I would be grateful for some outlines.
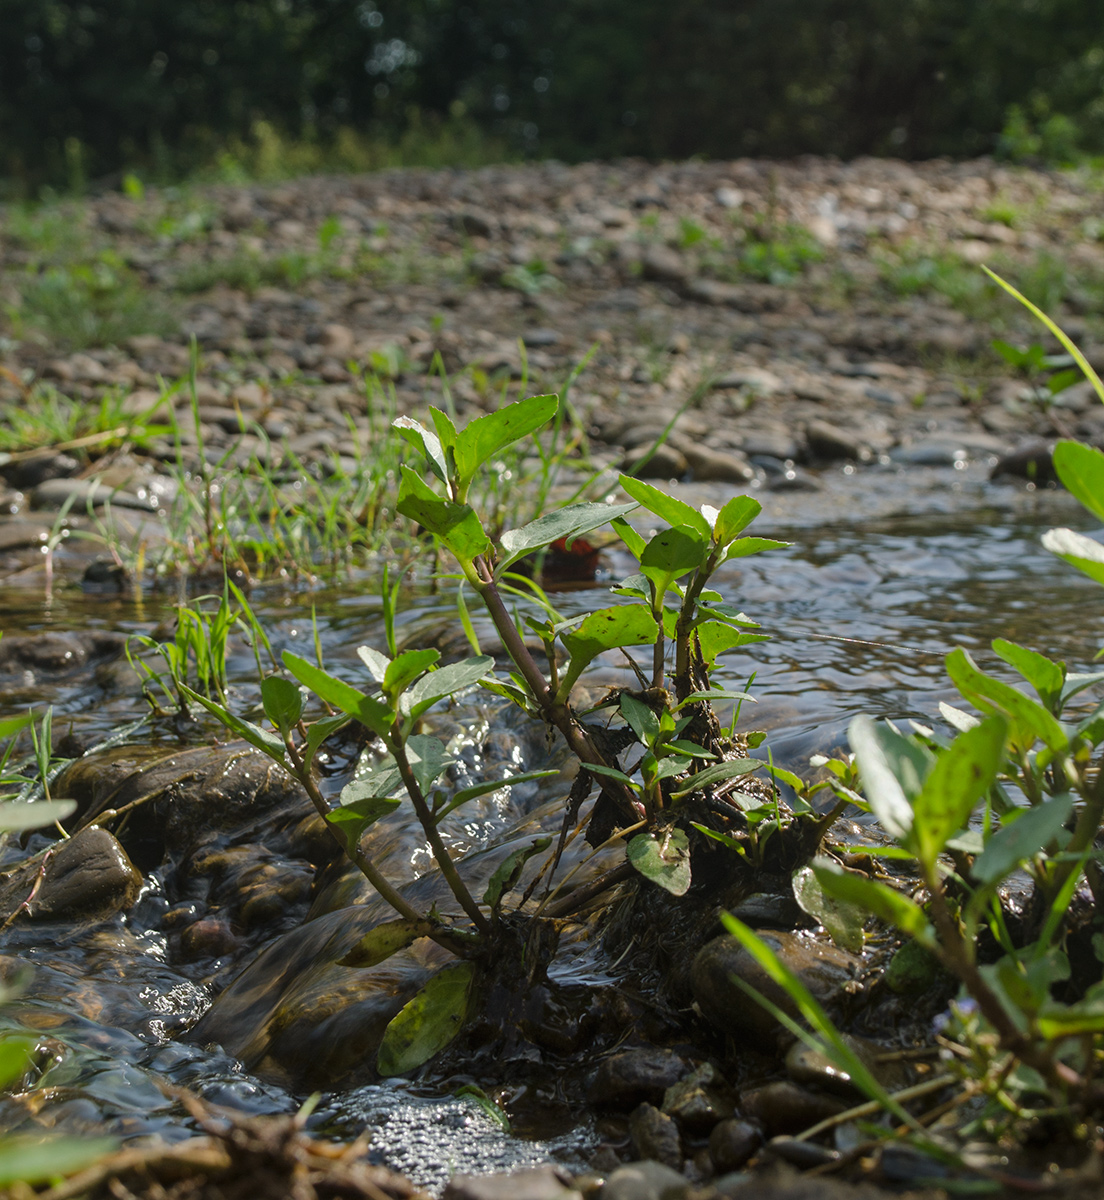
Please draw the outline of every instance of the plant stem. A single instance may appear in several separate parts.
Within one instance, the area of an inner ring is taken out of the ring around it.
[[[436,822],[408,760],[403,742],[399,736],[385,738],[388,749],[394,758],[404,785],[431,846],[436,862],[455,898],[480,932],[488,935],[491,931],[491,926],[462,880],[442,839]]]

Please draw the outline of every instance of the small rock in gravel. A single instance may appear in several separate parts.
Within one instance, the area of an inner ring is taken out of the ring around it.
[[[759,1122],[770,1136],[800,1133],[824,1120],[846,1110],[847,1105],[836,1098],[811,1092],[788,1081],[778,1081],[742,1094],[741,1107],[745,1114]]]
[[[466,236],[472,236],[489,238],[497,231],[497,224],[494,219],[481,212],[473,210],[465,210],[452,215],[449,222],[455,230]]]
[[[572,1185],[570,1175],[562,1168],[552,1165],[545,1165],[502,1174],[479,1176],[460,1174],[453,1176],[442,1194],[442,1200],[582,1200],[582,1193]]]
[[[608,1177],[601,1193],[601,1200],[687,1200],[691,1192],[691,1183],[676,1170],[657,1161],[646,1161],[624,1165],[618,1168]]]
[[[830,462],[845,460],[860,462],[871,459],[871,453],[857,433],[843,429],[823,421],[815,420],[809,422],[805,431],[805,438],[809,456],[813,461]]]
[[[689,467],[693,480],[700,482],[719,482],[739,484],[746,484],[755,479],[755,471],[741,453],[715,450],[707,446],[688,442],[680,447]]]
[[[667,443],[656,449],[647,460],[641,464],[642,455],[634,454],[627,455],[623,461],[622,470],[641,479],[677,480],[685,476],[689,468],[686,456]]]
[[[661,1102],[667,1088],[675,1084],[686,1074],[688,1067],[686,1061],[672,1051],[650,1048],[625,1050],[602,1061],[588,1091],[589,1103],[624,1109],[629,1109],[643,1101]]]
[[[642,1159],[657,1161],[677,1169],[682,1163],[681,1141],[678,1127],[673,1118],[652,1105],[643,1103],[630,1116],[630,1133],[635,1152]]]
[[[1052,457],[1052,447],[1044,443],[1036,443],[1020,447],[1000,457],[990,473],[990,479],[994,480],[1002,477],[1019,478],[1039,485],[1058,482],[1057,475],[1054,469]]]
[[[685,259],[679,253],[665,246],[650,246],[643,251],[640,261],[642,275],[645,279],[682,286],[690,276],[690,269]]]
[[[745,1120],[733,1118],[719,1121],[709,1135],[709,1155],[718,1174],[737,1170],[753,1155],[763,1138],[757,1126]]]
[[[690,1134],[707,1134],[719,1121],[733,1116],[734,1104],[723,1080],[711,1064],[705,1063],[686,1078],[668,1088],[664,1095],[662,1111],[675,1120],[680,1129]]]
[[[914,466],[952,466],[965,462],[968,457],[966,448],[953,442],[938,440],[926,440],[896,447],[889,452],[890,459],[898,464]]]

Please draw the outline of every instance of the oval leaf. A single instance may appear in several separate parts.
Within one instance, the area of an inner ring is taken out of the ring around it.
[[[471,421],[457,436],[456,457],[461,486],[464,491],[478,469],[502,449],[539,429],[556,415],[559,404],[558,396],[552,394],[528,397]]]
[[[336,965],[355,968],[367,968],[377,965],[420,938],[428,935],[434,927],[428,920],[397,919],[380,924],[361,937],[353,949],[338,961]]]
[[[562,538],[569,545],[573,539],[591,531],[638,507],[635,503],[620,505],[609,505],[598,502],[584,502],[553,511],[517,529],[506,531],[501,538],[502,553],[496,567],[496,577],[500,576],[514,562],[528,552],[548,545]]]
[[[1062,483],[1081,504],[1099,519],[1104,521],[1104,453],[1093,447],[1072,440],[1062,440],[1057,443],[1053,452],[1053,462],[1055,470]]]
[[[574,684],[591,661],[600,654],[609,650],[632,645],[655,643],[658,633],[658,625],[646,606],[630,604],[601,609],[591,613],[572,631],[563,633],[562,640],[571,657],[561,682],[557,699],[565,700]]]
[[[621,489],[645,508],[672,526],[687,525],[706,540],[712,540],[713,530],[708,521],[697,509],[640,480],[621,473],[618,480]]]
[[[972,876],[982,883],[996,883],[1016,869],[1020,863],[1032,858],[1060,836],[1073,811],[1073,797],[1068,793],[1062,793],[1026,810],[1017,810],[1020,815],[996,831],[988,840],[983,851],[974,862],[971,871]]]
[[[498,908],[504,895],[515,886],[525,864],[533,856],[547,849],[551,845],[552,839],[549,835],[534,840],[531,845],[514,850],[501,862],[492,875],[483,898],[483,903],[494,909]]]
[[[297,725],[302,715],[304,704],[303,693],[295,683],[283,677],[273,675],[265,678],[261,685],[262,704],[266,715],[275,727],[285,736]]]
[[[859,906],[905,933],[927,949],[937,951],[938,945],[934,929],[918,904],[887,885],[853,872],[845,871],[829,860],[816,858],[812,865],[812,870],[825,893],[847,903]]]
[[[640,833],[630,841],[627,848],[627,857],[632,866],[646,878],[676,896],[683,896],[690,887],[691,876],[689,844],[686,832],[677,828],[671,828],[661,831]]]
[[[377,1068],[382,1077],[391,1077],[409,1072],[425,1063],[451,1042],[463,1025],[466,1016],[474,968],[470,962],[459,962],[446,967],[430,978],[422,988],[396,1015],[387,1026],[377,1056]]]
[[[292,675],[328,704],[354,717],[376,734],[383,734],[389,730],[393,722],[392,714],[386,706],[303,658],[285,650],[282,657],[284,664]]]
[[[861,953],[864,944],[863,926],[870,912],[863,906],[825,892],[811,867],[803,867],[792,875],[792,887],[794,896],[802,910],[821,923],[837,945],[853,953]]]

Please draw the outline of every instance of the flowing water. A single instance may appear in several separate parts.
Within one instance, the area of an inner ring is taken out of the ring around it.
[[[947,650],[962,645],[990,670],[1000,665],[987,647],[994,636],[1016,640],[1084,670],[1099,646],[1099,589],[1041,549],[1039,536],[1054,523],[1090,528],[1067,496],[1001,488],[952,472],[916,472],[906,477],[831,478],[818,496],[769,497],[762,533],[787,537],[792,547],[723,568],[717,585],[774,639],[723,658],[713,681],[740,688],[754,671],[757,705],[744,708],[742,727],[767,729],[774,762],[807,773],[809,755],[844,748],[848,723],[857,713],[938,723],[938,702],[956,700],[941,664]],[[128,917],[93,930],[22,925],[5,931],[0,970],[9,979],[21,963],[34,965],[35,975],[10,1015],[33,1025],[41,1034],[41,1081],[50,1091],[0,1102],[0,1128],[17,1129],[38,1122],[79,1132],[105,1126],[123,1136],[189,1137],[192,1127],[158,1081],[188,1086],[209,1100],[254,1113],[292,1111],[304,1098],[269,1078],[253,1075],[227,1052],[179,1039],[233,976],[224,966],[176,962],[158,922],[166,907],[154,875]],[[520,1123],[527,1137],[505,1134],[471,1099],[428,1095],[399,1081],[324,1094],[311,1121],[325,1131],[350,1138],[370,1126],[374,1155],[426,1185],[439,1187],[451,1169],[490,1170],[555,1156],[571,1161],[583,1158],[594,1134],[586,1120]],[[9,679],[0,695],[0,716],[18,712],[28,704],[54,703],[57,721],[94,743],[123,732],[144,713],[125,659],[82,670]],[[347,587],[313,594],[271,591],[254,596],[254,606],[277,649],[310,646],[312,603],[329,669],[360,675],[355,646],[383,643],[378,597]],[[3,596],[4,633],[83,630],[146,632],[172,610],[155,602],[98,601],[62,589],[49,607],[27,592]],[[456,641],[458,624],[450,597],[425,593],[411,596],[401,618],[403,639]],[[465,765],[476,772],[489,754],[534,765],[532,735],[469,711],[485,728],[471,743]],[[251,655],[239,646],[230,667],[244,700],[255,695]],[[556,600],[568,612],[608,602],[602,590],[564,594]],[[624,680],[624,667],[603,662],[589,679],[595,689]],[[172,734],[140,725],[132,739],[172,747]],[[607,564],[613,577],[630,570],[628,561],[612,553]],[[576,968],[600,981],[601,967],[579,961]],[[847,514],[824,522],[826,511]]]

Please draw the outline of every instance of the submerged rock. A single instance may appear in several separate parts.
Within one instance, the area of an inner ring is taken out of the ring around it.
[[[672,1051],[652,1048],[637,1048],[613,1055],[601,1063],[588,1091],[588,1098],[591,1103],[617,1108],[628,1109],[644,1101],[659,1103],[667,1090],[678,1082],[687,1071],[688,1063]]]

